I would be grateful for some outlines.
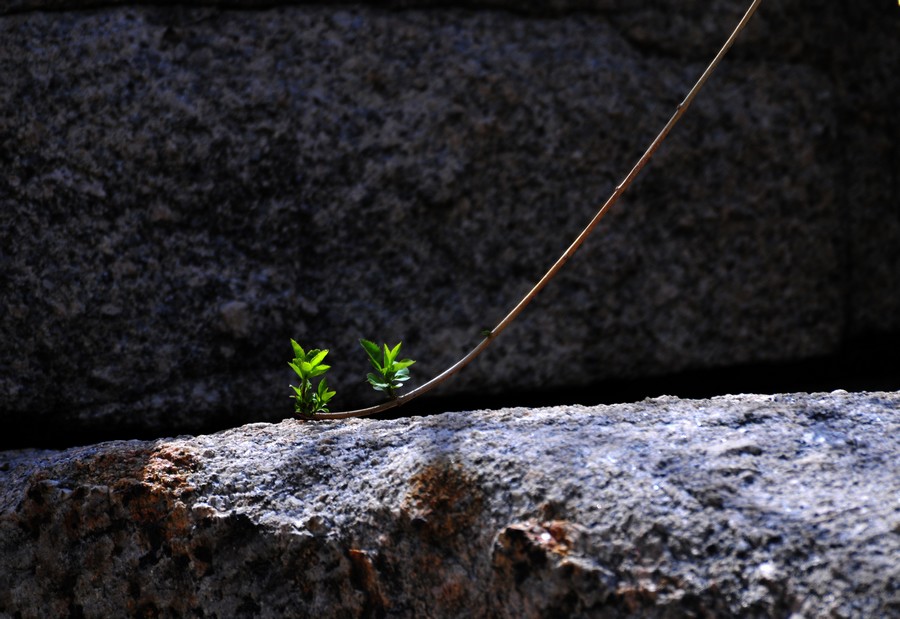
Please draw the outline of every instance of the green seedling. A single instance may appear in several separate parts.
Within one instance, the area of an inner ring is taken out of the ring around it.
[[[385,344],[383,351],[375,343],[365,340],[360,340],[377,372],[368,374],[368,381],[375,390],[387,393],[389,400],[378,405],[356,410],[334,413],[312,414],[313,417],[334,419],[367,416],[398,406],[424,394],[449,379],[470,363],[511,324],[524,309],[569,260],[646,165],[687,110],[696,96],[756,11],[762,0],[751,0],[750,6],[723,46],[703,72],[660,132],[606,201],[601,205],[587,225],[559,258],[533,287],[493,329],[482,328],[481,333],[484,339],[468,353],[438,375],[411,391],[399,396],[394,393],[409,377],[408,367],[415,362],[408,359],[396,361],[400,343],[390,350]],[[318,400],[324,404],[333,394],[325,388]],[[313,403],[310,410],[328,410]]]
[[[290,385],[296,394],[290,397],[295,400],[295,413],[302,417],[311,417],[316,414],[329,412],[328,403],[337,392],[328,389],[327,382],[324,377],[319,381],[317,387],[313,388],[312,378],[324,375],[331,367],[322,363],[329,350],[310,349],[307,353],[293,338],[291,342],[295,358],[288,364],[300,378],[300,386]]]
[[[360,343],[366,352],[372,365],[375,369],[376,373],[368,373],[367,380],[374,390],[386,393],[391,400],[396,397],[395,390],[401,387],[410,377],[409,367],[416,362],[410,359],[395,360],[401,347],[401,342],[392,348],[384,344],[383,349],[373,342],[360,338]]]

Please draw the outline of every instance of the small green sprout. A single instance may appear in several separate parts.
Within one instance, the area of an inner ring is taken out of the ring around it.
[[[316,389],[313,388],[311,379],[324,374],[331,367],[322,363],[329,350],[310,349],[307,353],[293,338],[291,342],[295,358],[289,365],[300,378],[300,386],[290,385],[296,394],[291,396],[295,401],[295,413],[302,417],[309,417],[321,412],[328,412],[328,402],[332,399],[336,392],[328,389],[325,377],[320,380]]]
[[[383,351],[376,343],[360,338],[360,343],[366,352],[372,365],[377,373],[369,373],[366,378],[374,390],[385,392],[391,400],[396,397],[395,390],[401,387],[410,377],[409,367],[416,362],[410,359],[395,360],[401,347],[401,342],[390,349],[387,344],[383,344]]]

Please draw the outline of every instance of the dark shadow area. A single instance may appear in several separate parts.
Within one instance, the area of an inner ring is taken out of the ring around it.
[[[499,394],[467,394],[452,396],[425,396],[402,407],[372,417],[378,419],[390,419],[437,414],[450,411],[494,409],[509,407],[537,407],[573,404],[592,405],[631,402],[664,395],[693,399],[707,398],[719,395],[747,393],[764,394],[800,392],[828,392],[838,389],[850,391],[900,391],[900,334],[873,334],[856,340],[838,355],[788,363],[756,364],[690,371],[639,379],[602,381],[590,386]],[[56,427],[44,417],[32,421],[25,418],[7,425],[0,438],[0,450],[27,447],[57,449],[121,439],[154,439],[163,437],[140,428],[119,427],[112,429]],[[170,429],[166,436],[210,433],[226,429],[242,422],[223,419],[220,424]]]
[[[828,392],[838,389],[849,391],[900,391],[900,334],[868,336],[860,339],[837,355],[787,363],[764,363],[689,371],[639,379],[602,381],[588,387],[563,388],[546,391],[491,395],[468,394],[459,396],[424,398],[405,407],[381,414],[377,418],[398,418],[406,416],[433,414],[455,410],[493,409],[507,407],[536,407],[572,404],[592,405],[631,402],[666,395],[689,399],[703,399],[721,395],[747,393],[766,394],[801,392]]]

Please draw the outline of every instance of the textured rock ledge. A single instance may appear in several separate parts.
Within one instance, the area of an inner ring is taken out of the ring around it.
[[[464,412],[389,421],[253,424],[214,435],[145,442],[113,442],[59,452],[23,451],[0,452],[0,616],[45,617],[73,616],[334,617],[766,616],[877,617],[900,613],[900,393],[839,393],[724,397],[701,401],[661,398],[628,405]]]

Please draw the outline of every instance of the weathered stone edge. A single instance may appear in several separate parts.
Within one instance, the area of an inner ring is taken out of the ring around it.
[[[468,412],[376,422],[252,424],[214,435],[145,442],[116,442],[58,452],[6,452],[0,459],[0,559],[0,611],[35,616],[169,613],[217,615],[382,616],[387,613],[426,616],[540,617],[545,616],[670,616],[687,613],[753,617],[783,615],[885,616],[900,607],[890,592],[900,537],[900,506],[890,503],[896,489],[900,393],[741,395],[694,402],[665,397],[632,404]],[[574,464],[583,461],[595,468],[586,473]]]

